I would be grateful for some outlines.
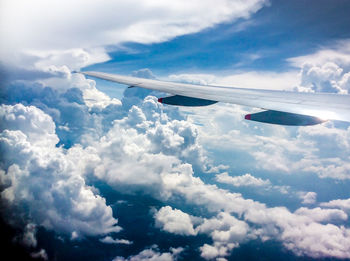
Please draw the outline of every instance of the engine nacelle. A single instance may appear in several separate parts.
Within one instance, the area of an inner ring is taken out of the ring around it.
[[[266,110],[268,111],[264,111],[252,114],[245,115],[245,119],[248,120],[266,123],[282,125],[299,126],[303,126],[314,125],[319,124],[325,121],[316,117],[298,114],[283,112],[271,110]]]
[[[217,101],[208,100],[204,99],[194,98],[185,96],[177,95],[173,95],[175,96],[171,96],[157,99],[159,100],[157,101],[164,104],[172,105],[183,106],[206,106],[211,105],[217,103]]]

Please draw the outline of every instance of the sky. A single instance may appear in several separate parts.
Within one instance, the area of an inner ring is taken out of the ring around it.
[[[350,260],[350,123],[333,121],[306,127],[288,127],[244,121],[244,115],[260,109],[222,103],[200,108],[179,108],[158,103],[157,99],[165,94],[89,78],[74,72],[90,70],[178,82],[306,92],[350,94],[350,2],[345,0],[284,1],[280,0],[181,0],[177,1],[133,0],[99,1],[95,0],[57,1],[34,0],[30,1],[2,0],[0,4],[0,80],[0,147],[1,238],[2,253],[23,260],[111,260],[115,261],[162,260]]]

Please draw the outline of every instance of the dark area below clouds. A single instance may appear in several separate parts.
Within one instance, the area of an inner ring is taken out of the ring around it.
[[[160,252],[164,252],[168,251],[170,247],[184,247],[185,251],[180,256],[180,260],[203,260],[199,255],[198,248],[205,242],[210,244],[210,239],[206,236],[195,236],[187,237],[175,235],[162,231],[154,227],[154,222],[150,207],[154,207],[159,208],[165,204],[143,194],[129,195],[121,194],[100,183],[97,187],[103,191],[108,203],[116,207],[115,210],[119,218],[119,223],[125,230],[113,236],[120,238],[127,238],[135,243],[131,245],[111,244],[106,244],[99,241],[99,238],[93,237],[89,237],[73,242],[68,237],[40,228],[37,233],[38,246],[36,249],[44,248],[48,254],[49,260],[58,260],[75,261],[91,260],[100,261],[111,260],[117,256],[129,256],[142,251],[146,247],[150,247],[156,243]],[[315,260],[307,257],[300,257],[296,256],[291,252],[284,249],[281,243],[273,241],[262,242],[258,240],[242,244],[239,248],[233,250],[228,260],[236,260],[236,259],[249,261],[260,260],[279,260],[298,261]],[[26,248],[18,242],[13,240],[19,232],[9,226],[0,218],[0,227],[2,232],[1,241],[3,257],[11,257],[11,260],[39,260],[31,256],[33,249]],[[322,258],[326,261],[335,259]]]

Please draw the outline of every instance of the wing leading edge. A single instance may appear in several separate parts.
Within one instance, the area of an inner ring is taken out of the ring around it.
[[[191,106],[191,103],[196,104],[192,106],[201,106],[212,104],[216,102],[223,102],[230,103],[252,107],[260,108],[271,112],[256,116],[253,114],[245,116],[246,119],[276,124],[289,125],[311,125],[320,123],[326,120],[337,120],[350,122],[350,95],[344,95],[324,93],[314,93],[294,92],[271,90],[251,89],[232,87],[187,84],[140,78],[99,72],[87,71],[88,72],[80,72],[85,75],[123,84],[135,87],[139,87],[163,92],[175,95],[176,99],[176,105],[182,105],[178,98],[184,96],[185,106]],[[306,116],[303,124],[297,124],[304,116]],[[289,118],[285,121],[280,119],[282,118]],[[293,117],[298,120],[293,122]],[[277,117],[275,122],[273,117]]]

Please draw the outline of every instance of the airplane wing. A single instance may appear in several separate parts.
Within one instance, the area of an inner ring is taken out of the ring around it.
[[[224,102],[264,109],[266,111],[246,115],[245,119],[254,121],[284,125],[294,125],[301,126],[318,124],[328,120],[337,120],[350,122],[350,95],[345,95],[325,93],[315,93],[295,92],[271,90],[251,89],[232,87],[201,85],[179,83],[125,76],[100,72],[87,71],[81,73],[85,75],[132,86],[155,90],[171,94],[172,96],[157,99],[164,104],[187,106],[204,106],[219,102]]]

